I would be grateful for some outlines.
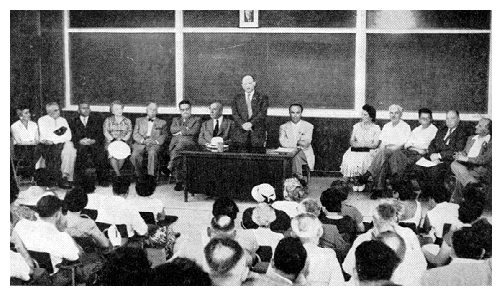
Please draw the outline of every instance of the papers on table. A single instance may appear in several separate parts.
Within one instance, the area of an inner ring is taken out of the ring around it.
[[[296,148],[288,148],[280,147],[274,150],[272,150],[272,152],[281,153],[286,153],[286,154],[295,152],[298,149]]]
[[[415,164],[424,167],[431,167],[435,166],[441,162],[436,163],[426,159],[423,157],[419,159]]]

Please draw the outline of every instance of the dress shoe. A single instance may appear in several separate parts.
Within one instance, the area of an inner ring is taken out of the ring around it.
[[[370,199],[375,200],[381,198],[382,198],[383,194],[383,190],[374,190],[371,195],[370,198]]]
[[[71,189],[72,187],[71,183],[69,182],[67,177],[65,177],[60,181],[59,186],[60,188],[65,189]]]
[[[182,191],[183,189],[183,183],[179,182],[177,182],[174,188],[175,191]]]

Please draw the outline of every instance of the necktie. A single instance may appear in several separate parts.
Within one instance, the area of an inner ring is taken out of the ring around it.
[[[216,120],[216,124],[213,131],[213,137],[216,137],[218,135],[219,131],[219,127],[218,120]]]
[[[451,130],[453,129],[449,128],[444,138],[445,141],[450,135],[451,133]]]
[[[150,122],[154,122],[154,119],[152,118],[149,119]]]
[[[252,116],[252,114],[251,95],[250,93],[246,93],[246,102],[248,109],[248,118],[251,118]]]

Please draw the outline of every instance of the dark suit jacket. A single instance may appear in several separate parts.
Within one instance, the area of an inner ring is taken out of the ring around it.
[[[72,140],[74,144],[75,148],[78,148],[80,146],[79,141],[84,138],[88,138],[96,140],[95,145],[102,146],[104,141],[103,128],[103,119],[99,115],[95,113],[91,113],[87,121],[87,125],[84,126],[79,116],[73,118],[69,121],[69,125],[71,130],[72,136]]]
[[[429,151],[428,156],[434,153],[440,153],[442,161],[451,162],[453,161],[453,153],[462,151],[465,145],[468,135],[464,127],[460,123],[456,128],[445,141],[444,138],[448,131],[448,127],[445,126],[438,130],[435,137],[431,143],[429,147]]]
[[[173,118],[171,126],[170,131],[173,136],[168,149],[172,150],[175,145],[179,142],[190,142],[195,144],[195,139],[198,135],[200,131],[201,123],[201,119],[198,117],[192,115],[185,121],[180,117]],[[179,132],[181,132],[181,135],[174,135]]]
[[[202,125],[199,135],[198,141],[199,145],[204,145],[211,142],[211,140],[213,137],[214,124],[214,120],[212,119],[205,121]],[[217,136],[222,137],[225,144],[230,140],[231,133],[234,128],[234,122],[229,119],[223,118],[220,127],[219,125],[219,130]]]
[[[251,102],[252,114],[251,118],[248,118],[248,114],[245,93],[240,93],[234,97],[232,103],[232,115],[236,125],[235,140],[242,143],[246,141],[249,132],[242,129],[242,124],[249,121],[252,125],[252,143],[262,143],[265,141],[266,123],[267,111],[269,103],[267,96],[255,91]]]
[[[151,132],[150,139],[158,141],[159,145],[163,144],[166,138],[167,132],[167,122],[164,120],[155,117],[153,127]],[[148,131],[148,119],[145,115],[145,117],[136,118],[136,122],[133,133],[133,140],[139,144],[148,137],[146,135]]]

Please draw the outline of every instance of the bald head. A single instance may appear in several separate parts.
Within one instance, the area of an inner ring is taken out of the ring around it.
[[[446,121],[446,126],[451,129],[452,128],[456,128],[458,125],[460,121],[459,115],[458,111],[452,110],[451,110],[446,113],[446,118],[445,123]]]
[[[255,87],[256,83],[251,75],[247,75],[243,77],[242,82],[242,87],[246,93],[250,93],[253,92]]]
[[[481,136],[485,136],[491,134],[491,119],[486,118],[481,118],[476,126],[476,134]]]
[[[221,117],[223,110],[223,106],[221,102],[217,101],[212,103],[209,108],[210,112],[210,117],[213,119],[217,119],[220,117]]]

